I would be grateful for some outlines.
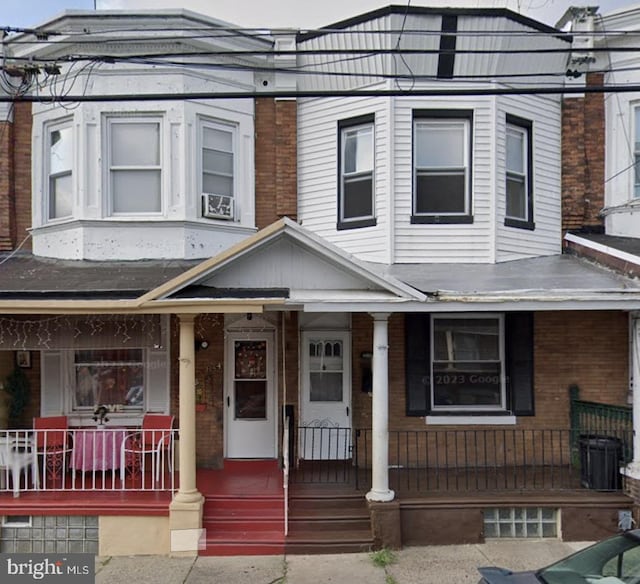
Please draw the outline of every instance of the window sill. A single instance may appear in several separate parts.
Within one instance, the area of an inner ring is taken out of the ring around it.
[[[425,417],[426,425],[516,425],[516,416],[511,415],[479,414],[474,415],[429,415]]]
[[[505,226],[510,227],[518,228],[532,231],[535,230],[535,223],[532,221],[518,220],[520,219],[505,218],[504,223]]]
[[[472,224],[474,221],[472,215],[412,215],[410,222],[413,224]]]
[[[377,222],[376,218],[367,218],[369,219],[364,219],[349,221],[338,222],[336,228],[338,231],[342,230],[346,230],[367,227],[376,226]]]

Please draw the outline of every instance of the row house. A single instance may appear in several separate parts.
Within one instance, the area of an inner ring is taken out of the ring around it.
[[[611,82],[600,65],[609,36],[598,39],[593,9],[572,11],[573,35],[504,9],[450,9],[388,6],[313,32],[249,31],[188,11],[69,11],[5,42],[0,163],[0,366],[10,414],[0,445],[3,463],[0,546],[3,551],[49,551],[40,526],[52,520],[85,528],[63,551],[94,551],[103,555],[169,553],[173,555],[345,551],[416,544],[478,542],[487,537],[561,537],[567,540],[595,539],[632,523],[637,478],[631,409],[637,342],[635,312],[640,306],[640,288],[632,271],[613,264],[631,255],[604,238],[634,242],[635,151],[617,125],[636,119],[633,93],[607,100],[593,87]],[[27,524],[32,538],[20,544],[16,530]]]

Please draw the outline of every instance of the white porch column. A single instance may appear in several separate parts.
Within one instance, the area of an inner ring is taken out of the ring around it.
[[[388,478],[388,396],[389,392],[388,371],[388,313],[374,313],[373,347],[372,376],[372,488],[366,495],[367,501],[388,502],[393,500],[395,495],[393,491],[389,489]]]
[[[633,397],[632,407],[633,427],[633,461],[627,465],[623,472],[628,477],[640,480],[640,315],[634,314],[630,320],[631,332],[630,338],[631,346],[631,362],[633,385],[632,383]]]
[[[203,497],[196,487],[196,435],[195,396],[195,347],[194,326],[195,314],[179,315],[180,338],[179,355],[179,488],[170,506],[171,554],[176,555],[196,556],[201,542]]]

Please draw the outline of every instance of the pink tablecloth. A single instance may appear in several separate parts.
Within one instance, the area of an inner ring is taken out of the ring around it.
[[[127,429],[117,428],[77,430],[74,433],[73,450],[71,460],[71,468],[84,471],[117,469],[120,465],[121,448]]]

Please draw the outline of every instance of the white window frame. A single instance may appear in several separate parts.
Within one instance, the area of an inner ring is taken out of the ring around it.
[[[354,227],[359,226],[362,221],[370,221],[375,219],[375,124],[375,120],[352,124],[346,121],[340,127],[340,150],[339,205],[339,214],[338,221],[339,225],[346,227]],[[363,170],[351,172],[346,172],[345,158],[347,139],[350,134],[357,134],[366,130],[371,137],[371,167]],[[371,208],[371,213],[364,215],[349,217],[345,217],[345,185],[350,182],[354,182],[369,178],[371,186],[370,196]]]
[[[430,348],[430,400],[431,412],[471,412],[486,413],[507,411],[507,407],[505,347],[505,337],[504,314],[496,313],[462,314],[458,313],[439,313],[431,315],[430,333],[431,337]],[[494,319],[498,322],[499,345],[500,375],[500,405],[495,405],[435,405],[434,390],[435,379],[434,368],[435,346],[435,324],[438,319],[449,320]]]
[[[466,116],[448,118],[439,116],[417,115],[413,121],[413,184],[412,217],[421,218],[450,217],[454,218],[467,216],[471,215],[471,151],[470,136],[472,119]],[[422,174],[451,175],[463,173],[464,177],[464,210],[441,212],[437,211],[431,212],[418,212],[418,177]],[[464,165],[460,166],[453,165],[449,166],[418,166],[418,142],[417,137],[418,131],[431,128],[447,129],[463,129],[462,160]]]
[[[165,207],[165,196],[163,164],[164,160],[164,127],[162,115],[132,115],[110,114],[105,116],[105,143],[106,162],[105,169],[106,175],[105,182],[107,195],[106,200],[106,215],[113,217],[158,217],[163,215]],[[158,165],[134,166],[113,166],[112,161],[112,127],[117,124],[137,124],[135,123],[158,124],[158,142],[159,156]],[[113,170],[159,170],[160,177],[159,181],[160,187],[160,211],[123,212],[114,211],[114,199]]]
[[[632,198],[640,198],[640,104],[633,107],[634,127],[634,147],[633,151],[634,163],[632,177],[633,184],[632,189]]]
[[[198,120],[198,142],[197,147],[198,157],[197,170],[198,174],[197,183],[200,196],[207,192],[204,188],[204,175],[205,171],[203,162],[204,144],[204,133],[205,129],[210,129],[227,132],[231,134],[232,149],[231,153],[233,157],[233,173],[231,177],[232,183],[232,189],[231,196],[234,202],[234,220],[237,216],[238,198],[237,188],[239,172],[238,171],[238,125],[231,122],[226,122],[200,117]],[[223,176],[228,176],[222,173],[211,173]],[[222,193],[209,193],[212,194],[224,194]]]
[[[506,186],[511,180],[522,184],[523,188],[522,194],[523,202],[524,216],[509,215],[507,211],[508,207],[506,198],[505,200],[505,216],[510,219],[522,221],[528,221],[532,219],[529,216],[529,196],[530,198],[529,185],[528,150],[529,138],[529,133],[526,127],[508,123],[506,129],[507,136],[510,134],[519,136],[522,146],[520,154],[522,166],[522,171],[511,169],[506,166]],[[505,166],[508,162],[509,158],[508,153],[505,157]],[[505,149],[508,148],[508,141],[505,139]],[[505,192],[508,194],[508,187]]]
[[[44,156],[43,155],[44,165],[44,188],[45,196],[43,200],[43,212],[44,223],[53,223],[65,220],[73,217],[74,213],[74,198],[75,190],[74,185],[75,149],[72,119],[56,120],[56,121],[45,125]],[[68,171],[52,174],[51,169],[51,136],[54,131],[70,130],[71,134],[71,166]],[[68,174],[71,178],[71,213],[67,215],[56,217],[51,216],[52,193],[51,185],[53,177],[60,177]]]
[[[76,349],[68,351],[70,372],[67,387],[68,394],[66,398],[69,405],[69,410],[72,414],[93,412],[95,406],[104,404],[104,399],[97,403],[93,403],[89,405],[76,405],[77,379],[77,368],[84,366],[102,366],[109,365],[113,367],[138,365],[142,368],[143,382],[143,399],[142,403],[135,405],[124,405],[118,410],[125,413],[142,414],[147,408],[147,377],[148,357],[146,349],[135,347],[128,347],[122,350],[141,351],[141,361],[105,362],[96,361],[92,362],[76,362],[76,352],[80,352],[90,350],[98,351],[103,350],[108,351],[113,348],[104,348],[82,349]]]

